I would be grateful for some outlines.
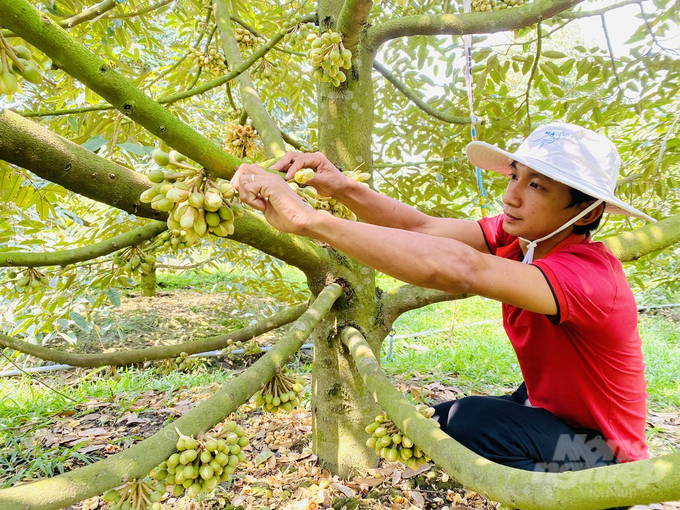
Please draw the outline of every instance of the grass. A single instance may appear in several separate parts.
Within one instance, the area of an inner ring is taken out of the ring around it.
[[[36,431],[52,426],[62,415],[74,412],[78,406],[94,398],[113,402],[120,413],[133,406],[141,394],[150,390],[169,393],[178,388],[202,387],[223,381],[231,375],[223,370],[211,368],[196,376],[177,372],[161,377],[148,370],[138,369],[120,370],[120,380],[114,380],[106,369],[85,370],[0,379],[0,482],[6,486],[14,481],[50,476],[68,468],[74,457],[80,464],[95,461],[98,454],[79,455],[75,448],[43,449],[33,438]],[[502,327],[500,304],[481,298],[436,304],[404,314],[394,324],[393,356],[388,360],[389,340],[384,341],[382,355],[384,368],[389,373],[407,380],[418,373],[420,381],[440,381],[446,385],[454,385],[467,393],[500,394],[515,388],[522,380],[513,350]],[[650,409],[660,411],[680,408],[680,323],[664,315],[640,315],[640,327],[645,357]],[[237,291],[247,295],[251,292],[268,299],[271,287],[278,285],[276,278],[264,278],[253,272],[215,271],[207,275],[159,273],[159,287],[165,291],[190,288],[197,292]],[[280,294],[300,301],[305,295],[304,275],[293,269],[283,269],[283,279],[292,283],[281,287]],[[381,288],[388,289],[400,284],[390,278],[380,276],[378,283]],[[293,370],[308,373],[311,365],[298,359]],[[445,330],[421,336],[400,337],[434,330]]]

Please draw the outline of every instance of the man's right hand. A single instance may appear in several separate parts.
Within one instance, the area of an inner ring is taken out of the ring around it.
[[[296,172],[304,168],[311,168],[314,172],[314,177],[308,183],[316,188],[320,195],[331,197],[341,194],[346,187],[351,184],[350,180],[332,164],[324,154],[320,152],[311,153],[289,152],[269,168],[277,171],[286,172],[286,180],[290,180],[294,178]]]

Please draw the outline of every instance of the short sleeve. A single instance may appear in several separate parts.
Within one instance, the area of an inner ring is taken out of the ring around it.
[[[553,291],[558,307],[558,316],[553,319],[558,324],[567,322],[586,327],[605,324],[609,318],[617,297],[618,287],[608,257],[591,242],[572,246],[548,257],[533,262],[543,273]]]
[[[487,246],[491,254],[496,255],[498,248],[509,245],[516,239],[508,234],[503,230],[503,214],[491,217],[485,217],[479,220],[478,222],[481,227]]]

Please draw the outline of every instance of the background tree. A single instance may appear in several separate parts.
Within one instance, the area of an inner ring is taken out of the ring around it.
[[[10,108],[0,112],[0,192],[2,203],[0,266],[34,268],[18,275],[7,269],[2,300],[8,308],[2,344],[47,359],[92,366],[175,356],[173,349],[77,358],[48,347],[56,336],[74,340],[73,327],[102,331],[95,313],[118,301],[117,285],[128,285],[128,275],[110,263],[119,249],[137,246],[171,260],[170,249],[190,244],[193,236],[163,239],[168,210],[140,201],[158,167],[150,157],[154,149],[174,150],[190,159],[171,172],[182,173],[189,164],[208,179],[229,178],[241,162],[272,160],[291,148],[323,151],[341,170],[366,172],[375,188],[433,214],[478,218],[479,184],[462,155],[471,129],[465,77],[465,34],[474,34],[472,55],[478,138],[511,150],[539,123],[550,120],[575,122],[604,132],[617,142],[625,162],[619,193],[628,201],[663,221],[643,228],[632,219],[610,218],[599,232],[620,259],[629,261],[653,254],[630,268],[633,282],[674,291],[678,224],[678,53],[664,39],[678,25],[677,1],[624,1],[598,11],[577,0],[536,0],[532,2],[475,2],[473,14],[453,2],[378,3],[367,0],[320,0],[317,5],[296,1],[279,6],[234,0],[143,3],[107,0],[91,6],[76,0],[55,1],[47,5],[21,0],[0,0],[2,84]],[[313,381],[314,448],[324,465],[343,476],[377,461],[363,431],[379,410],[374,394],[404,432],[415,437],[424,450],[465,484],[512,507],[594,508],[677,497],[680,477],[677,454],[659,461],[607,468],[617,482],[636,486],[624,496],[598,496],[596,483],[588,494],[574,495],[573,484],[589,475],[540,476],[476,462],[476,457],[424,424],[416,411],[396,399],[365,370],[375,361],[365,361],[362,382],[354,360],[371,358],[360,335],[375,354],[397,317],[408,310],[444,300],[464,298],[406,285],[389,294],[376,287],[373,271],[325,246],[274,231],[258,214],[246,210],[227,239],[204,235],[215,258],[246,259],[261,269],[272,266],[271,256],[304,271],[311,296],[321,296],[304,316],[301,310],[256,325],[268,329],[299,317],[293,339],[246,377],[249,383],[229,384],[199,413],[185,416],[182,433],[204,432],[250,396],[307,336],[315,342]],[[0,492],[0,508],[57,508],[145,474],[172,452],[177,435],[163,431],[122,454],[54,479]],[[611,48],[590,47],[568,29],[576,18],[599,17],[607,35],[607,12],[633,4],[639,7],[640,27],[631,39],[630,55],[617,57]],[[504,179],[484,176],[485,212],[497,212]],[[183,348],[190,353],[206,349],[199,344]],[[341,331],[354,354],[341,344]],[[507,39],[483,35],[507,32]],[[246,244],[269,257],[244,250]]]

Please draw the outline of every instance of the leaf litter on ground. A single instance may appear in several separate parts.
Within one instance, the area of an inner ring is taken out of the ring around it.
[[[237,507],[260,510],[369,509],[496,509],[498,505],[459,485],[450,476],[434,466],[425,465],[416,472],[399,463],[382,462],[376,469],[368,469],[350,480],[340,479],[321,467],[311,449],[311,413],[306,410],[285,414],[266,414],[246,404],[232,416],[247,430],[252,444],[245,449],[247,461],[229,482],[222,483],[214,493],[199,501],[165,496],[163,510],[208,510]],[[217,382],[201,387],[182,387],[169,391],[118,392],[107,398],[94,398],[51,416],[47,422],[28,420],[17,429],[29,436],[29,443],[44,449],[70,449],[84,455],[89,454],[92,461],[117,453],[154,433],[168,421],[180,416],[206,399],[221,386]],[[245,325],[224,303],[223,296],[194,292],[176,291],[153,298],[125,298],[121,306],[123,330],[137,333],[137,337],[112,335],[104,339],[107,350],[160,345],[227,332]],[[414,401],[432,404],[465,396],[466,392],[455,379],[437,374],[421,374],[416,371],[407,375],[397,374],[392,377],[396,387]],[[656,456],[675,451],[680,443],[680,413],[673,409],[664,412],[649,411],[648,432],[652,454]],[[112,373],[104,369],[74,371],[59,376],[70,385],[89,377],[109,377]],[[108,504],[96,496],[69,508],[73,510],[104,510]],[[221,369],[229,369],[224,378],[234,377],[244,367],[237,361],[222,360]],[[513,388],[478,388],[477,394],[511,393]],[[64,465],[65,470],[77,468],[85,463],[83,455]],[[246,317],[257,318],[259,304],[253,303],[251,311],[246,311]],[[270,334],[258,339],[263,345],[274,342],[276,335]],[[667,503],[656,508],[680,509],[680,503]],[[6,482],[12,473],[0,472],[0,482]],[[95,349],[95,344],[83,342],[83,350]],[[310,376],[303,376],[308,386]]]

